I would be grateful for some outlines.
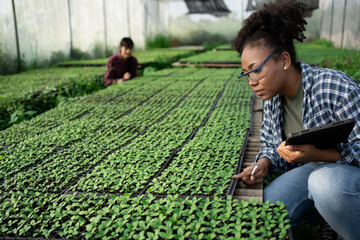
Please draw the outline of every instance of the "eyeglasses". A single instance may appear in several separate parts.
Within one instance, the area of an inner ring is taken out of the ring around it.
[[[268,71],[268,68],[264,65],[273,54],[280,54],[283,52],[278,51],[274,51],[269,54],[269,55],[260,65],[253,69],[245,73],[243,71],[238,77],[239,80],[242,77],[247,75],[247,80],[250,81],[258,82],[260,80],[265,77]]]

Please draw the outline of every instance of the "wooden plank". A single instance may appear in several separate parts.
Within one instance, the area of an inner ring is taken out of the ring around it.
[[[254,158],[245,158],[244,157],[243,162],[248,162],[252,163],[254,160]]]
[[[255,143],[257,142],[253,143],[251,143],[251,145],[253,148],[257,148],[260,149],[261,147],[261,146],[260,142]],[[247,146],[249,146],[248,144]]]
[[[249,188],[258,189],[262,189],[263,187],[262,179],[258,180],[257,180],[255,184],[249,185],[246,184],[239,180],[238,180],[236,188],[246,189]]]
[[[260,148],[260,146],[247,146],[246,149],[252,152],[259,152]]]
[[[255,189],[251,188],[247,189],[237,188],[234,192],[234,196],[241,196],[258,197],[262,197],[263,193],[263,189],[262,188],[258,189]]]
[[[260,141],[260,131],[262,119],[262,99],[258,97],[255,97],[255,101],[253,111],[253,131],[251,135],[249,135],[247,144],[243,158],[241,169],[240,173],[247,167],[252,165],[255,158],[259,152],[261,146]],[[257,199],[261,202],[263,201],[263,179],[257,179],[256,183],[249,185],[242,183],[242,181],[238,181],[236,188],[234,192],[233,197],[241,200],[249,201],[250,198]]]
[[[248,138],[248,142],[251,143],[259,143],[259,141],[260,141],[258,137],[254,137],[250,136]]]
[[[258,152],[252,153],[248,153],[246,151],[244,157],[247,158],[253,158],[258,155]]]
[[[255,154],[253,155],[257,155],[258,153],[258,151],[254,151],[249,148],[250,149],[246,148],[246,150],[245,154],[251,155]]]

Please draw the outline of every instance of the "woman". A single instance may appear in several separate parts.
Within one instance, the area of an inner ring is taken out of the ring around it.
[[[105,88],[111,85],[119,82],[123,82],[129,80],[138,76],[137,67],[138,69],[138,62],[136,58],[132,56],[133,48],[134,48],[134,44],[131,38],[126,37],[121,40],[118,53],[113,55],[110,57],[106,66],[105,77],[104,75]]]
[[[244,23],[233,43],[234,47],[241,54],[243,73],[239,76],[247,78],[249,84],[256,94],[264,100],[264,117],[260,133],[261,149],[255,160],[255,164],[234,177],[239,179],[248,184],[252,184],[257,180],[280,169],[282,175],[268,185],[264,190],[264,199],[271,202],[282,201],[287,206],[292,226],[310,223],[315,224],[321,223],[323,219],[344,239],[360,239],[360,229],[358,225],[360,221],[360,128],[360,88],[358,82],[340,71],[313,67],[303,62],[296,62],[296,55],[293,40],[303,41],[306,22],[304,18],[305,5],[297,2],[288,2],[264,5],[263,9],[253,13]],[[284,138],[286,134],[336,121],[343,120],[352,118],[357,122],[348,139],[348,143],[338,144],[336,148],[320,149],[308,144],[304,145],[285,146]],[[256,165],[255,174],[250,175]]]

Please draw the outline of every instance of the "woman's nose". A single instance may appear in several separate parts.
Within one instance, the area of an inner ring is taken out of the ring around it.
[[[255,81],[249,80],[248,83],[250,87],[253,87],[259,84],[257,83],[259,82]]]

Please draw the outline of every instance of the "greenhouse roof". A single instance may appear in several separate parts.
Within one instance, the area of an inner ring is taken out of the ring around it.
[[[189,10],[189,14],[211,14],[218,17],[226,16],[230,14],[231,12],[226,5],[223,0],[185,0],[185,2]]]

